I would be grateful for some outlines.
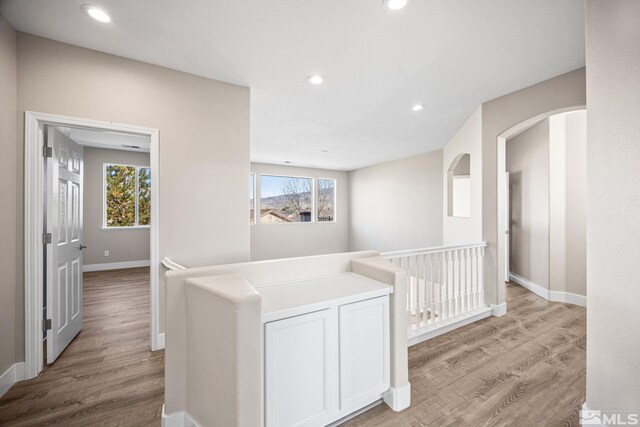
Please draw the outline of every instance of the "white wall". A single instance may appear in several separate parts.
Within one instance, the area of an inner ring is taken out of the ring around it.
[[[442,241],[444,245],[451,245],[471,243],[477,243],[482,241],[482,120],[482,105],[474,111],[461,128],[443,149],[442,160],[443,206],[448,206],[448,169],[457,155],[464,153],[470,153],[470,195],[470,218],[448,216],[445,208],[443,216],[443,234]]]
[[[506,144],[506,166],[510,176],[510,205],[511,229],[510,272],[549,290],[549,123],[548,119],[543,121],[508,140]]]
[[[567,272],[564,291],[581,295],[586,295],[587,273],[587,199],[587,112],[584,110],[565,114],[566,126],[566,156],[567,160],[566,167],[566,185],[567,189],[566,204],[566,235],[567,248],[566,257]]]
[[[587,293],[587,403],[590,409],[638,411],[640,402],[640,335],[638,328],[640,317],[638,306],[640,299],[640,173],[640,25],[640,3],[636,0],[623,0],[605,2],[598,0],[586,0],[587,111],[587,177],[589,193],[587,205]]]
[[[0,239],[3,243],[2,257],[0,256],[0,333],[0,376],[16,362],[24,360],[22,353],[22,338],[19,334],[22,321],[22,310],[16,307],[23,300],[19,283],[21,265],[17,263],[17,246],[19,233],[16,215],[18,202],[16,185],[17,175],[17,146],[15,142],[17,135],[17,66],[16,33],[9,23],[0,14],[0,160],[2,164],[0,171]]]
[[[550,181],[549,192],[550,204],[549,233],[550,255],[550,290],[558,292],[566,292],[586,296],[586,207],[587,190],[586,167],[586,111],[580,110],[549,117],[550,153]]]
[[[246,213],[247,177],[249,173],[249,89],[141,62],[106,54],[18,32],[18,100],[19,130],[24,128],[24,111],[28,110],[149,127],[159,129],[160,142],[159,201],[160,258],[167,256],[187,266],[208,265],[248,261],[250,239]],[[23,295],[23,195],[24,135],[20,131],[17,140],[19,170],[16,186],[18,190],[18,269],[21,273],[17,294]],[[164,331],[164,274],[160,276],[160,331]],[[24,337],[23,320],[16,329],[19,336]],[[22,320],[24,303],[22,298],[18,304]],[[160,264],[152,267],[163,271]]]
[[[549,161],[549,176],[551,184],[548,189],[549,195],[549,228],[548,232],[549,246],[549,262],[550,266],[549,277],[549,282],[552,288],[565,288],[564,283],[567,276],[567,243],[566,239],[567,215],[567,205],[566,201],[567,193],[566,181],[567,167],[566,121],[563,113],[549,117],[549,146],[550,150]],[[586,169],[586,159],[583,165]]]
[[[251,261],[345,252],[349,250],[349,173],[342,171],[337,171],[268,164],[251,163],[251,172],[256,174],[256,195],[259,201],[260,181],[260,174],[320,178],[331,178],[336,179],[336,193],[335,222],[289,223],[283,223],[261,224],[259,220],[254,224],[250,226],[251,244]],[[249,213],[247,210],[246,217],[248,222]]]
[[[150,155],[147,153],[85,147],[84,152],[83,213],[83,237],[84,243],[88,247],[84,250],[83,259],[84,265],[91,265],[135,261],[148,261],[150,257],[150,232],[149,228],[131,229],[117,229],[103,230],[103,205],[104,163],[122,164],[148,167],[150,163]],[[104,250],[109,250],[109,257],[104,256]]]
[[[364,250],[393,251],[438,246],[442,245],[442,226],[443,206],[442,191],[443,185],[442,162],[442,150],[359,169],[349,173],[350,193],[350,211],[349,242],[350,250]]]

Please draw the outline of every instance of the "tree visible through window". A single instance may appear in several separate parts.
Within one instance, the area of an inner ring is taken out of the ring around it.
[[[319,222],[330,222],[335,220],[335,179],[319,179],[317,181],[318,192],[317,197],[317,218]]]
[[[104,226],[108,228],[143,226],[151,225],[151,172],[149,167],[107,164],[105,168],[105,217]]]
[[[261,175],[260,222],[265,223],[308,222],[312,222],[313,179],[309,178],[303,178],[280,176]]]

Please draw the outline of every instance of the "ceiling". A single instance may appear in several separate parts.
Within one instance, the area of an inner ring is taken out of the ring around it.
[[[251,87],[251,161],[310,166],[348,170],[442,148],[480,103],[585,65],[583,0],[410,0],[406,8],[392,13],[384,8],[379,0],[5,0],[0,3],[0,12],[20,31],[245,86]],[[79,7],[86,2],[103,7],[113,18],[109,25],[89,19]],[[317,87],[307,83],[306,77],[315,73],[323,75],[325,82]],[[417,102],[426,106],[417,113],[410,109]]]
[[[150,153],[150,138],[146,136],[113,132],[74,128],[69,128],[69,137],[76,142],[81,145],[88,147],[110,149],[124,151],[145,152]]]

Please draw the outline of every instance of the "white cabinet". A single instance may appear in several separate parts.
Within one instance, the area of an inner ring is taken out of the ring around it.
[[[334,308],[267,323],[265,327],[265,417],[267,426],[313,426],[322,425],[338,410],[338,380],[337,325]]]
[[[390,381],[389,376],[389,318],[388,297],[382,297],[341,306],[339,308],[339,330],[340,406],[341,410],[357,409],[371,403],[371,396],[378,396],[389,388]]]
[[[336,281],[339,298],[331,298],[331,284],[317,282],[325,293],[313,288],[313,283],[288,284],[280,288],[276,285],[257,289],[263,295],[263,306],[279,308],[264,313],[265,377],[265,419],[267,427],[325,426],[379,399],[389,387],[390,354],[389,349],[389,286],[351,274]],[[317,291],[317,295],[324,295],[321,301],[313,300],[299,306],[284,303],[288,299],[300,302]],[[351,280],[360,283],[347,292]]]

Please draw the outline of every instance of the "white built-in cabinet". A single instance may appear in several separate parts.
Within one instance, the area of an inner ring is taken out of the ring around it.
[[[390,353],[389,346],[389,286],[352,273],[260,288],[264,305],[265,418],[267,427],[314,426],[325,426],[380,399],[389,386]]]

